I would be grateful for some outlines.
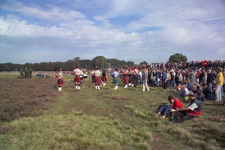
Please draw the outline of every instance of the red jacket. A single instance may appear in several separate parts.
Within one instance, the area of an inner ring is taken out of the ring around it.
[[[178,100],[174,98],[174,102],[172,108],[175,109],[181,107],[183,107],[182,103]]]

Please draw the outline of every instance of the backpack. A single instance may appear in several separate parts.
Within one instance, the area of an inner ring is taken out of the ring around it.
[[[210,100],[214,100],[214,94],[212,93],[211,92],[208,96],[209,101]]]

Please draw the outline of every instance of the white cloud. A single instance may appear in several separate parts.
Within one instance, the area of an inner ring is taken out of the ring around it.
[[[110,9],[104,13],[100,13],[93,14],[95,20],[102,21],[102,25],[96,26],[96,22],[89,20],[80,12],[53,5],[48,5],[49,9],[47,10],[34,5],[26,6],[18,1],[12,5],[1,6],[3,9],[22,13],[33,18],[37,18],[52,21],[50,25],[46,26],[32,23],[26,18],[19,17],[15,14],[8,14],[6,18],[0,17],[0,34],[1,36],[0,47],[5,50],[3,52],[4,57],[1,61],[9,62],[11,58],[20,59],[15,57],[21,54],[21,57],[25,56],[29,56],[29,60],[21,59],[22,63],[30,60],[36,62],[41,61],[64,61],[79,56],[84,59],[92,59],[94,56],[103,55],[108,58],[117,58],[121,60],[131,60],[138,63],[144,60],[148,62],[164,62],[168,60],[169,56],[175,53],[182,53],[192,60],[215,59],[221,59],[225,58],[225,28],[224,24],[225,20],[223,7],[216,1],[211,2],[209,1],[205,2],[189,1],[137,1],[120,0],[116,1],[109,1],[108,7],[104,1],[96,1],[95,6],[99,7],[105,6]],[[110,18],[115,17],[125,17],[123,16],[136,15],[140,16],[138,20],[133,21],[123,28],[117,28],[110,22]],[[143,33],[138,33],[138,29],[143,29],[148,27],[160,27],[160,31],[147,31]],[[85,4],[81,1],[77,1],[78,6],[93,7],[93,5]],[[129,30],[129,34],[125,33]],[[41,59],[41,55],[45,55]],[[55,21],[58,21],[56,26]],[[11,57],[8,57],[9,53]]]
[[[12,3],[14,4],[8,5],[1,5],[0,8],[10,11],[18,12],[21,13],[26,16],[30,16],[36,18],[53,21],[60,21],[64,20],[67,21],[71,21],[75,19],[81,19],[86,17],[85,15],[79,12],[72,10],[68,11],[59,7],[54,6],[53,5],[51,9],[47,10],[42,10],[41,8],[33,6],[26,6],[20,2],[16,2],[16,1]]]

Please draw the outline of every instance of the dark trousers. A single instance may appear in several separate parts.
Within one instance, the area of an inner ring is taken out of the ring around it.
[[[167,83],[167,87],[170,87],[170,80],[168,80]]]
[[[162,80],[162,84],[164,90],[165,89],[167,88],[165,80]]]
[[[134,87],[138,86],[138,79],[137,75],[134,75]]]
[[[188,111],[178,111],[180,112],[176,112],[174,116],[174,119],[178,121],[175,122],[177,123],[181,123],[185,120],[189,120],[193,118],[195,116],[190,116],[188,113]],[[177,120],[181,112],[184,116],[185,114],[185,116],[181,118],[178,120]]]
[[[155,79],[152,79],[151,82],[151,87],[154,87],[155,85]]]

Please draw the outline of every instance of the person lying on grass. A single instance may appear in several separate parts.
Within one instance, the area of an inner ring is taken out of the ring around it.
[[[168,95],[169,106],[167,105],[163,105],[159,108],[158,112],[158,116],[159,115],[164,112],[163,118],[164,118],[169,114],[171,107],[173,112],[173,109],[175,112],[176,108],[180,108],[184,106],[182,104],[179,100],[175,99],[171,94],[169,97]]]
[[[201,104],[204,102],[202,101],[197,99],[194,93],[193,92],[189,94],[189,104],[187,106],[180,108],[176,108],[176,112],[174,116],[174,117],[171,122],[174,123],[180,123],[184,121],[185,120],[189,120],[196,116],[198,116],[202,115],[202,111]],[[178,120],[178,118],[181,113],[185,116],[183,117]]]

